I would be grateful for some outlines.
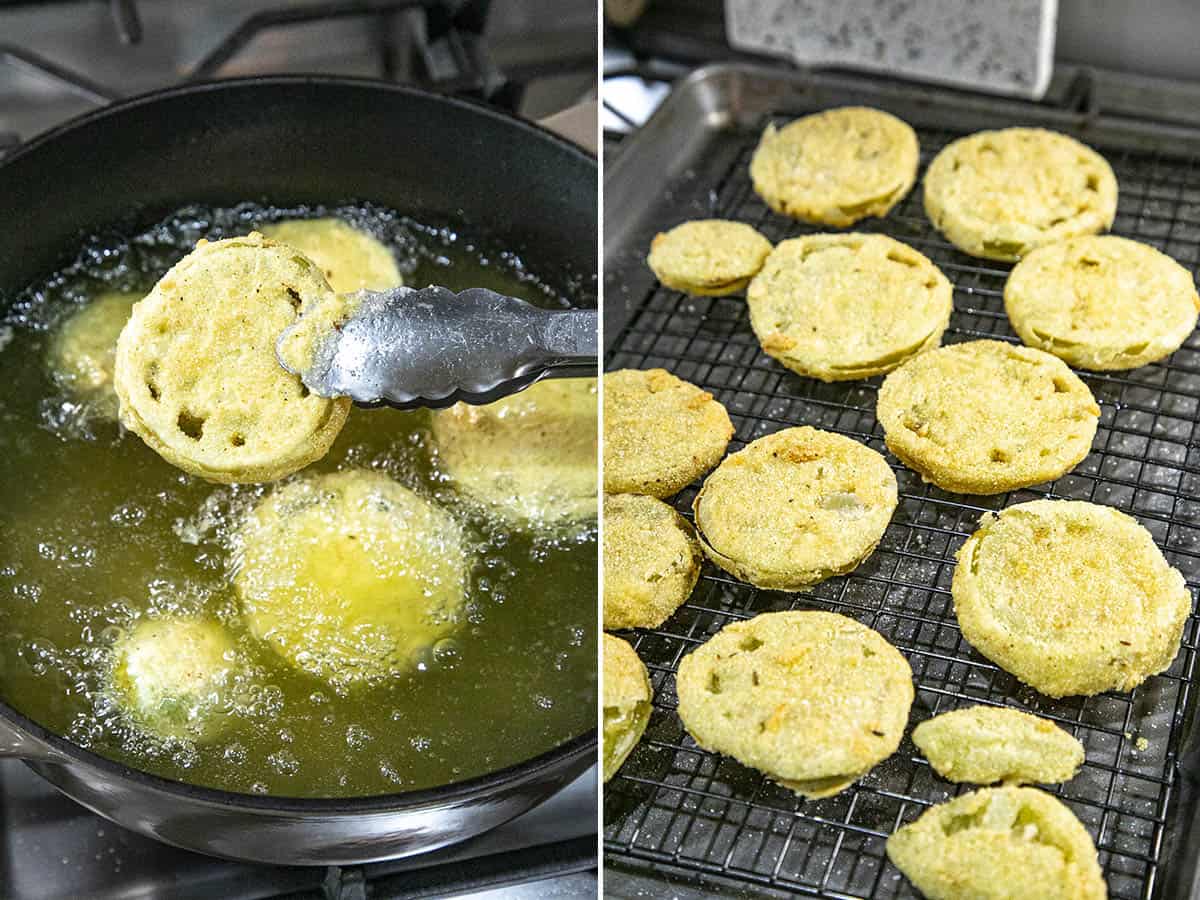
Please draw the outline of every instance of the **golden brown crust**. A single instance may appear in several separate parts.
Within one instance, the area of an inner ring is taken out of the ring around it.
[[[912,248],[881,234],[815,234],[782,242],[771,252],[761,272],[752,280],[747,295],[751,324],[765,352],[793,371],[829,382],[859,379],[891,371],[911,357],[939,344],[952,312],[952,285],[930,260]]]
[[[1073,778],[1085,759],[1084,746],[1074,737],[1048,720],[1010,708],[979,705],[943,713],[921,723],[912,731],[912,739],[939,775],[951,781],[990,784],[1001,781],[1007,784],[1063,782]]]
[[[879,391],[876,415],[885,432],[887,445],[893,454],[925,479],[948,491],[972,494],[994,494],[1042,483],[1061,476],[1087,457],[1098,425],[1099,408],[1087,386],[1060,360],[1042,351],[990,339],[941,347],[916,356],[888,376]]]
[[[769,124],[751,160],[750,173],[756,191],[773,210],[810,222],[847,227],[868,216],[884,216],[907,194],[915,182],[919,155],[917,136],[908,123],[880,110],[864,107],[834,108],[793,121],[779,130]]]
[[[987,514],[980,527],[958,552],[952,587],[955,610],[965,639],[982,654],[1047,696],[1089,695],[1108,690],[1128,691],[1169,666],[1178,652],[1183,628],[1192,600],[1182,575],[1168,564],[1147,530],[1131,517],[1109,507],[1079,501],[1041,500],[1011,506],[996,516]]]
[[[887,856],[929,900],[1102,900],[1108,895],[1091,837],[1073,813],[1057,798],[1033,788],[1003,787],[972,792],[928,809],[915,821],[900,828],[887,840]]]
[[[1098,233],[1112,226],[1117,204],[1117,181],[1107,161],[1089,147],[1065,135],[1037,128],[1013,128],[979,132],[949,143],[931,162],[924,179],[925,211],[933,223],[956,247],[973,256],[1009,261],[1020,259],[1034,248],[1079,235]]]
[[[1149,245],[1114,236],[1089,236],[1063,241],[1034,250],[1013,268],[1004,288],[1005,308],[1013,328],[1027,345],[1050,352],[1073,366],[1094,370],[1121,370],[1135,368],[1161,359],[1176,351],[1195,329],[1200,302],[1191,273],[1167,256]]]
[[[653,240],[647,263],[661,282],[669,288],[698,295],[720,296],[740,292],[759,270],[771,249],[771,243],[748,224],[733,221],[709,219],[685,222],[664,233],[657,234]]]
[[[703,554],[691,524],[670,506],[653,497],[628,494],[605,495],[603,539],[603,624],[605,629],[646,628],[658,627],[689,597],[698,580]]]
[[[344,423],[351,404],[348,398],[332,400],[313,395],[275,360],[275,341],[305,304],[316,303],[332,290],[314,264],[291,249],[256,234],[212,243],[204,242],[164,275],[146,298],[136,304],[118,342],[115,382],[123,423],[170,463],[210,481],[235,483],[275,481],[324,456]]]
[[[648,674],[644,665],[633,649],[625,640],[603,633],[603,705],[604,723],[603,746],[603,775],[606,782],[612,778],[640,739],[649,721],[652,693]]]
[[[712,561],[738,578],[767,589],[794,590],[854,569],[874,550],[885,531],[898,501],[896,478],[882,455],[847,437],[807,427],[785,429],[757,440],[727,458],[706,480],[694,503],[695,521],[705,553]]]
[[[266,237],[295,248],[315,262],[336,292],[347,293],[365,290],[381,291],[402,285],[403,279],[392,251],[374,237],[335,217],[303,220],[289,220],[262,227],[262,232]]]
[[[711,394],[661,369],[639,370],[626,369],[608,373],[603,380],[604,440],[604,491],[611,493],[640,493],[662,498],[671,496],[713,467],[723,456],[734,429],[724,408]]]
[[[765,614],[729,625],[681,661],[676,680],[681,721],[701,747],[731,756],[806,796],[818,797],[836,794],[897,750],[914,696],[911,670],[904,656],[874,630],[846,616],[820,611],[795,611]]]

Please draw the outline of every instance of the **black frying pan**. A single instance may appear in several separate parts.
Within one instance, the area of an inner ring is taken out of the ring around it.
[[[313,77],[282,77],[195,85],[138,98],[87,115],[41,137],[0,163],[0,296],[9,296],[72,259],[85,235],[103,227],[148,225],[187,203],[227,205],[253,199],[281,205],[370,201],[413,213],[418,219],[462,221],[539,260],[539,273],[549,280],[583,275],[593,285],[597,253],[597,168],[594,157],[537,127],[464,101],[367,81]],[[91,753],[38,726],[0,700],[0,756],[18,757],[72,798],[116,823],[188,849],[236,859],[288,864],[347,864],[417,853],[462,840],[518,815],[582,773],[596,758],[595,729],[519,766],[444,787],[384,796],[340,800],[268,798],[200,788],[139,772]],[[582,302],[595,306],[594,288]]]

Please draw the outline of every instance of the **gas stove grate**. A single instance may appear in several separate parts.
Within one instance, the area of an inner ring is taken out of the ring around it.
[[[879,548],[857,571],[795,594],[760,591],[707,564],[692,598],[660,628],[627,634],[651,672],[655,708],[644,739],[605,791],[605,847],[610,861],[624,869],[657,871],[725,887],[752,886],[826,897],[912,897],[913,889],[885,857],[884,841],[896,827],[962,790],[938,778],[906,736],[898,752],[853,788],[832,799],[806,802],[732,759],[698,749],[677,718],[674,674],[680,659],[726,624],[767,611],[812,608],[841,612],[875,628],[907,654],[918,688],[910,726],[939,713],[975,702],[1014,705],[1059,722],[1085,744],[1088,762],[1074,780],[1052,791],[1071,806],[1095,838],[1112,898],[1149,898],[1162,888],[1169,823],[1184,777],[1177,768],[1194,691],[1198,630],[1194,615],[1185,628],[1182,651],[1169,670],[1130,693],[1052,700],[1035,693],[973,651],[960,635],[949,596],[954,554],[985,512],[1042,496],[1096,501],[1130,512],[1147,527],[1195,592],[1200,579],[1200,334],[1167,361],[1128,373],[1082,374],[1103,409],[1093,451],[1077,469],[1047,486],[994,497],[968,497],[941,492],[892,459],[900,487],[901,503]],[[879,379],[828,385],[790,373],[762,353],[750,328],[743,297],[693,298],[654,284],[611,344],[608,369],[663,367],[711,391],[728,408],[737,430],[731,450],[784,427],[807,424],[845,434],[886,452],[874,411]],[[1117,173],[1121,192],[1114,233],[1151,243],[1194,270],[1200,260],[1200,188],[1191,159],[1102,148]],[[919,185],[886,219],[860,222],[860,231],[888,233],[927,254],[955,284],[955,309],[946,343],[993,336],[1015,342],[1001,303],[1007,267],[966,257],[941,238],[924,215]],[[695,186],[704,214],[749,222],[774,242],[819,230],[772,214],[751,189],[747,166],[763,122],[739,138],[744,143],[717,184]],[[938,150],[960,134],[940,128],[919,128],[923,169]],[[688,516],[697,484],[678,495],[674,505]]]
[[[242,53],[258,36],[277,29],[347,18],[374,18],[378,20],[377,35],[381,77],[387,80],[397,80],[397,49],[392,36],[392,18],[408,11],[417,11],[423,16],[424,26],[415,42],[419,47],[420,67],[410,80],[428,87],[437,86],[459,90],[483,90],[484,76],[468,46],[468,40],[458,26],[459,22],[469,22],[481,31],[486,21],[489,0],[474,0],[455,14],[444,0],[332,0],[307,6],[283,6],[258,12],[249,16],[199,62],[186,77],[188,81],[216,78],[223,66]],[[435,72],[433,44],[444,41],[450,69],[454,72],[453,81],[444,83]]]
[[[592,76],[595,71],[595,48],[568,41],[534,54],[500,62],[495,59],[493,39],[490,35],[492,0],[319,0],[301,5],[282,4],[252,12],[230,27],[201,59],[167,75],[158,86],[219,78],[231,63],[245,63],[254,59],[257,40],[288,29],[361,19],[370,25],[369,55],[363,57],[383,80],[420,86],[429,90],[471,97],[514,113],[521,109],[531,86],[562,76]],[[0,68],[22,71],[92,106],[104,106],[130,93],[127,85],[110,86],[93,78],[75,64],[66,64],[0,31]],[[114,27],[122,45],[143,43],[142,19],[136,0],[114,0],[111,6]],[[0,134],[0,156],[33,135],[4,129]]]
[[[475,0],[453,14],[445,0],[332,0],[311,5],[270,8],[249,15],[186,73],[184,81],[199,81],[218,77],[222,67],[245,52],[256,38],[275,30],[348,18],[377,18],[377,44],[380,77],[386,80],[405,80],[427,87],[464,92],[484,90],[486,79],[469,47],[479,36],[466,37],[468,27],[482,33],[490,0]],[[122,98],[120,93],[26,48],[5,42],[0,43],[0,61],[36,74],[71,91],[100,107]],[[396,58],[399,51],[392,30],[392,19],[410,11],[422,17],[423,26],[413,38],[420,60],[417,70],[401,79]],[[135,0],[118,0],[112,4],[114,25],[123,45],[139,44],[143,36],[140,16]],[[445,46],[439,50],[447,59],[434,63],[440,41]]]

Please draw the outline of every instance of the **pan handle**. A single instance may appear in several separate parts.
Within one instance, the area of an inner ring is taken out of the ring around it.
[[[64,754],[48,746],[3,717],[4,712],[0,711],[0,759],[12,758],[30,761],[55,763],[68,762],[69,758]]]

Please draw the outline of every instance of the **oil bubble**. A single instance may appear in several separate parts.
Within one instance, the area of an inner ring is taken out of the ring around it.
[[[433,656],[435,661],[444,668],[455,669],[461,660],[461,648],[459,642],[452,638],[444,638],[436,643],[433,648]]]
[[[296,756],[286,750],[280,750],[267,756],[267,761],[273,770],[282,775],[293,776],[300,771],[300,763]]]
[[[360,750],[367,746],[373,739],[372,733],[367,729],[360,725],[350,725],[346,731],[346,742],[349,747],[354,750]]]
[[[382,776],[389,781],[397,785],[403,785],[404,779],[396,767],[386,760],[381,760],[379,766],[379,770]]]
[[[125,503],[115,509],[110,516],[110,521],[119,527],[129,528],[138,526],[145,520],[147,513],[145,508],[135,503]]]

